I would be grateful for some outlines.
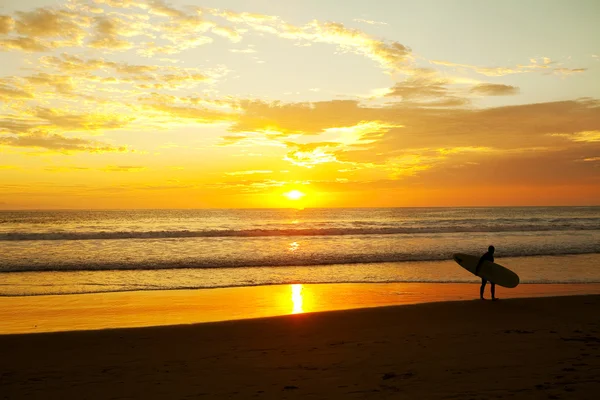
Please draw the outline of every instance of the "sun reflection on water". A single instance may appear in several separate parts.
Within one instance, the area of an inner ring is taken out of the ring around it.
[[[294,242],[290,243],[289,247],[289,251],[296,251],[299,247],[299,243],[297,242]]]
[[[303,294],[302,296],[303,284],[291,284],[291,297],[293,309],[292,310],[292,314],[304,313],[303,306]]]

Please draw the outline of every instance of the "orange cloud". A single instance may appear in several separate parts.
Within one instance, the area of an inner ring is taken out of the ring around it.
[[[95,36],[89,41],[88,46],[101,49],[120,50],[124,50],[132,48],[133,44],[120,38],[119,29],[119,24],[116,20],[105,17],[98,17],[96,20],[95,32],[96,30]]]
[[[118,152],[123,152],[130,151],[124,146],[110,146],[96,141],[92,141],[80,138],[70,138],[57,134],[33,133],[31,134],[16,136],[0,136],[0,146],[25,147],[39,148],[62,153],[83,152],[95,153]]]
[[[125,118],[117,116],[98,114],[78,114],[68,113],[54,109],[39,107],[34,110],[33,115],[41,120],[46,121],[49,126],[56,127],[66,131],[94,131],[106,129],[115,129],[123,127],[131,122],[132,118]]]
[[[486,83],[477,85],[471,88],[470,92],[472,93],[489,96],[495,96],[514,95],[519,93],[519,88],[514,86],[507,85],[501,84],[490,84]]]
[[[7,34],[13,30],[14,26],[14,21],[12,17],[5,15],[0,15],[0,34]]]
[[[0,83],[0,99],[3,99],[7,101],[10,99],[18,98],[29,99],[33,98],[32,93],[20,88],[13,87]]]
[[[129,166],[125,165],[127,166],[108,166],[102,169],[103,171],[110,172],[139,172],[147,169],[143,166]]]
[[[80,13],[62,9],[39,8],[29,12],[16,12],[16,17],[0,16],[0,34],[9,34],[13,32],[21,36],[9,37],[0,40],[0,50],[17,50],[29,52],[39,52],[62,47],[80,46],[87,35],[86,29],[90,24],[90,18]]]
[[[64,10],[53,10],[45,8],[39,8],[34,11],[28,12],[17,12],[17,17],[15,27],[17,33],[31,37],[62,37],[72,39],[74,43],[81,43],[82,38],[87,34],[82,27],[89,26],[90,22],[88,18],[80,14]]]
[[[16,38],[0,39],[0,50],[18,50],[28,52],[42,52],[51,49],[50,46],[34,38],[22,37]]]

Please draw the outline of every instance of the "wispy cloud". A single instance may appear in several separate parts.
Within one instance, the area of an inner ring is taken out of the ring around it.
[[[125,152],[129,151],[127,147],[123,146],[111,146],[97,141],[93,141],[80,138],[72,138],[66,137],[56,134],[52,134],[32,133],[32,134],[16,136],[0,136],[0,145],[15,147],[27,147],[43,149],[66,154],[76,152],[101,153],[116,152]]]
[[[274,171],[268,170],[246,170],[244,171],[240,171],[228,172],[224,174],[227,175],[232,176],[249,175],[265,174],[269,174],[273,172]]]
[[[572,141],[577,142],[586,142],[591,143],[596,142],[600,142],[600,130],[593,131],[586,131],[570,133],[557,133],[550,135],[556,137],[563,137]]]
[[[461,69],[470,70],[483,75],[493,77],[498,77],[515,74],[531,73],[536,71],[546,73],[566,74],[579,73],[586,71],[586,68],[569,68],[561,67],[559,63],[553,61],[546,57],[542,57],[541,59],[530,59],[528,64],[520,64],[513,66],[487,67],[437,60],[430,60],[429,63],[436,65]]]
[[[103,171],[110,172],[138,172],[146,170],[147,168],[143,166],[135,166],[123,165],[125,166],[119,165],[114,165],[112,166],[108,166],[102,169]]]
[[[372,20],[356,18],[358,19],[353,19],[353,21],[357,22],[364,23],[371,25],[389,25],[389,24],[385,22],[381,22]]]
[[[519,93],[519,88],[514,86],[501,84],[479,84],[470,89],[471,93],[490,96],[497,96],[514,95]]]

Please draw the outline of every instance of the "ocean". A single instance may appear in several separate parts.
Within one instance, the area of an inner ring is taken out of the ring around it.
[[[476,278],[451,261],[452,253],[484,254],[490,244],[496,246],[496,261],[520,274],[522,283],[600,283],[600,207],[478,207],[471,208],[243,209],[163,210],[122,210],[0,211],[0,295],[6,296],[228,287],[298,283],[378,282],[477,282]]]

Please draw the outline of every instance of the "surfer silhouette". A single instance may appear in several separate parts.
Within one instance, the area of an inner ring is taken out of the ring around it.
[[[495,250],[494,246],[490,245],[487,252],[481,257],[476,267],[475,272],[476,275],[479,276],[479,271],[484,261],[494,262],[494,258],[493,253],[494,255]],[[485,287],[488,281],[482,277],[482,283],[480,289],[480,299],[485,301],[484,294]],[[492,300],[498,300],[495,296],[495,283],[490,281],[491,285],[491,290]]]

